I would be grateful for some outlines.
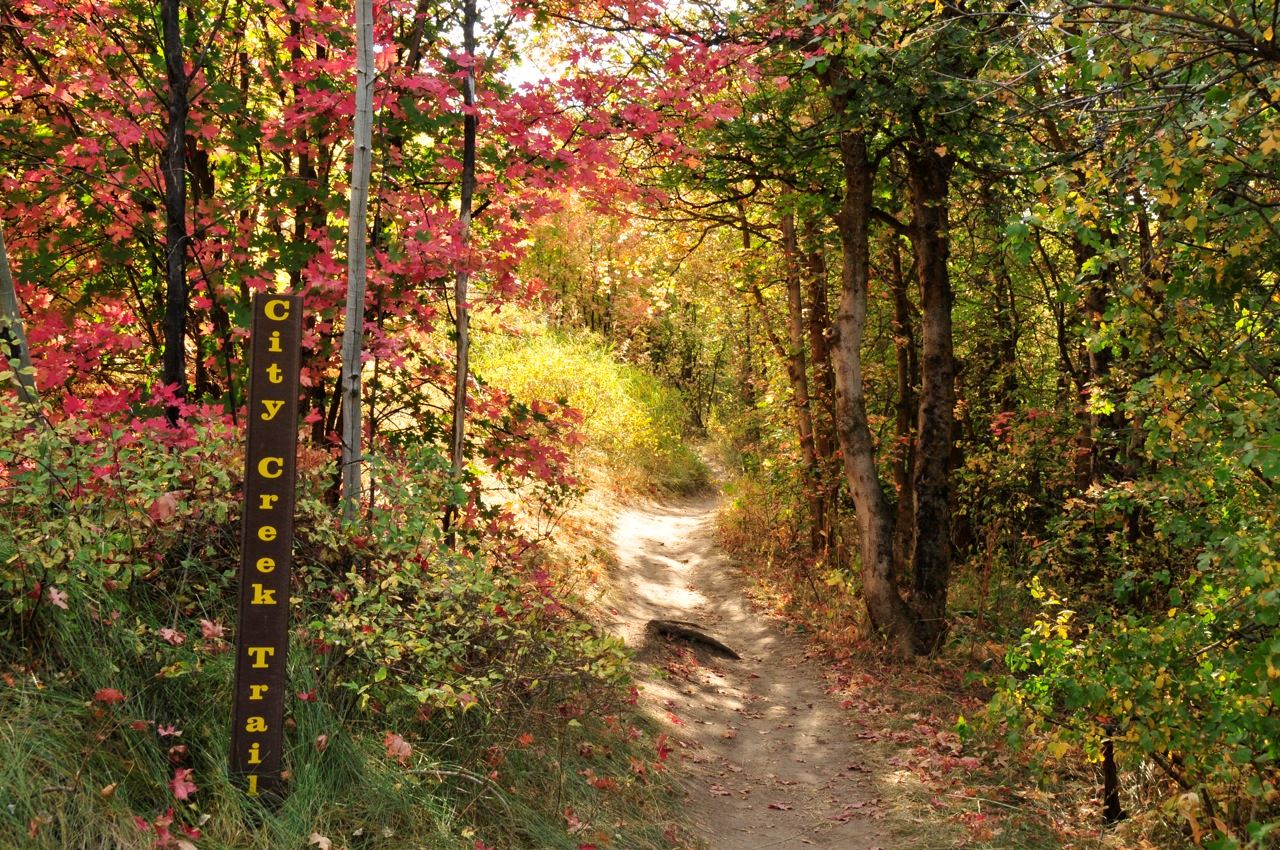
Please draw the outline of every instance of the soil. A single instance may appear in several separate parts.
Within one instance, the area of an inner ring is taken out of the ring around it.
[[[613,538],[619,566],[614,581],[612,629],[638,651],[643,700],[682,755],[691,821],[710,850],[755,850],[809,847],[848,850],[887,850],[893,843],[874,779],[883,768],[855,736],[856,719],[827,692],[821,666],[806,655],[808,644],[777,620],[754,608],[747,598],[744,578],[718,547],[714,528],[720,495],[709,494],[672,504],[626,509],[618,517]],[[645,625],[652,619],[692,621],[743,656],[735,662],[705,647],[647,635]]]

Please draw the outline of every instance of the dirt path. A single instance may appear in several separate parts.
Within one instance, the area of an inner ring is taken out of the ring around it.
[[[751,606],[743,591],[743,580],[718,547],[713,527],[719,498],[712,494],[670,506],[626,510],[619,516],[613,539],[620,565],[616,579],[615,631],[641,652],[645,699],[678,742],[687,762],[687,789],[693,820],[711,850],[756,850],[812,847],[845,850],[871,850],[891,847],[889,832],[878,818],[882,810],[850,718],[825,691],[821,668],[805,657],[806,643]],[[696,621],[743,656],[740,662],[717,657],[704,651],[676,653],[647,639],[644,626],[651,618]]]

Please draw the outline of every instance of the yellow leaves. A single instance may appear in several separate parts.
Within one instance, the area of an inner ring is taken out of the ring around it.
[[[1262,134],[1262,139],[1259,150],[1265,155],[1269,155],[1280,149],[1280,128],[1272,126],[1264,130]]]
[[[1183,220],[1183,224],[1186,229],[1193,232],[1199,225],[1199,220],[1197,216],[1192,215]]]
[[[1149,51],[1141,53],[1135,54],[1131,60],[1134,66],[1144,69],[1151,69],[1157,66],[1160,61],[1160,55],[1153,51]]]
[[[1071,749],[1070,744],[1064,741],[1051,741],[1046,748],[1048,753],[1051,758],[1059,760],[1063,758]]]

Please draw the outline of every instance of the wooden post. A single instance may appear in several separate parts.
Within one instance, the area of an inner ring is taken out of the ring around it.
[[[254,298],[248,404],[239,606],[237,632],[231,762],[231,773],[244,780],[247,795],[280,794],[289,609],[294,514],[302,300],[299,296],[260,294]]]

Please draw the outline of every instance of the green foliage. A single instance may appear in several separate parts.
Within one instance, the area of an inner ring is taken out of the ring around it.
[[[500,525],[461,530],[456,551],[441,545],[438,520],[448,499],[464,495],[447,484],[447,461],[424,445],[373,460],[379,490],[363,529],[342,533],[329,502],[329,457],[312,449],[301,453],[285,742],[290,791],[280,807],[266,810],[246,798],[227,777],[238,522],[239,451],[223,429],[192,432],[188,439],[134,428],[102,436],[69,422],[53,427],[32,424],[23,411],[0,408],[0,629],[0,846],[38,849],[77,846],[140,848],[200,832],[199,848],[301,848],[315,833],[354,850],[419,846],[473,850],[477,841],[499,848],[577,847],[562,811],[573,806],[582,828],[602,829],[618,843],[639,848],[666,846],[661,824],[671,800],[646,733],[618,734],[632,699],[622,646],[574,616],[549,576],[520,562],[518,538],[495,514],[477,513],[477,522]],[[603,792],[566,760],[527,758],[520,740],[554,747],[608,741],[612,757],[593,762],[594,775],[615,777]]]

